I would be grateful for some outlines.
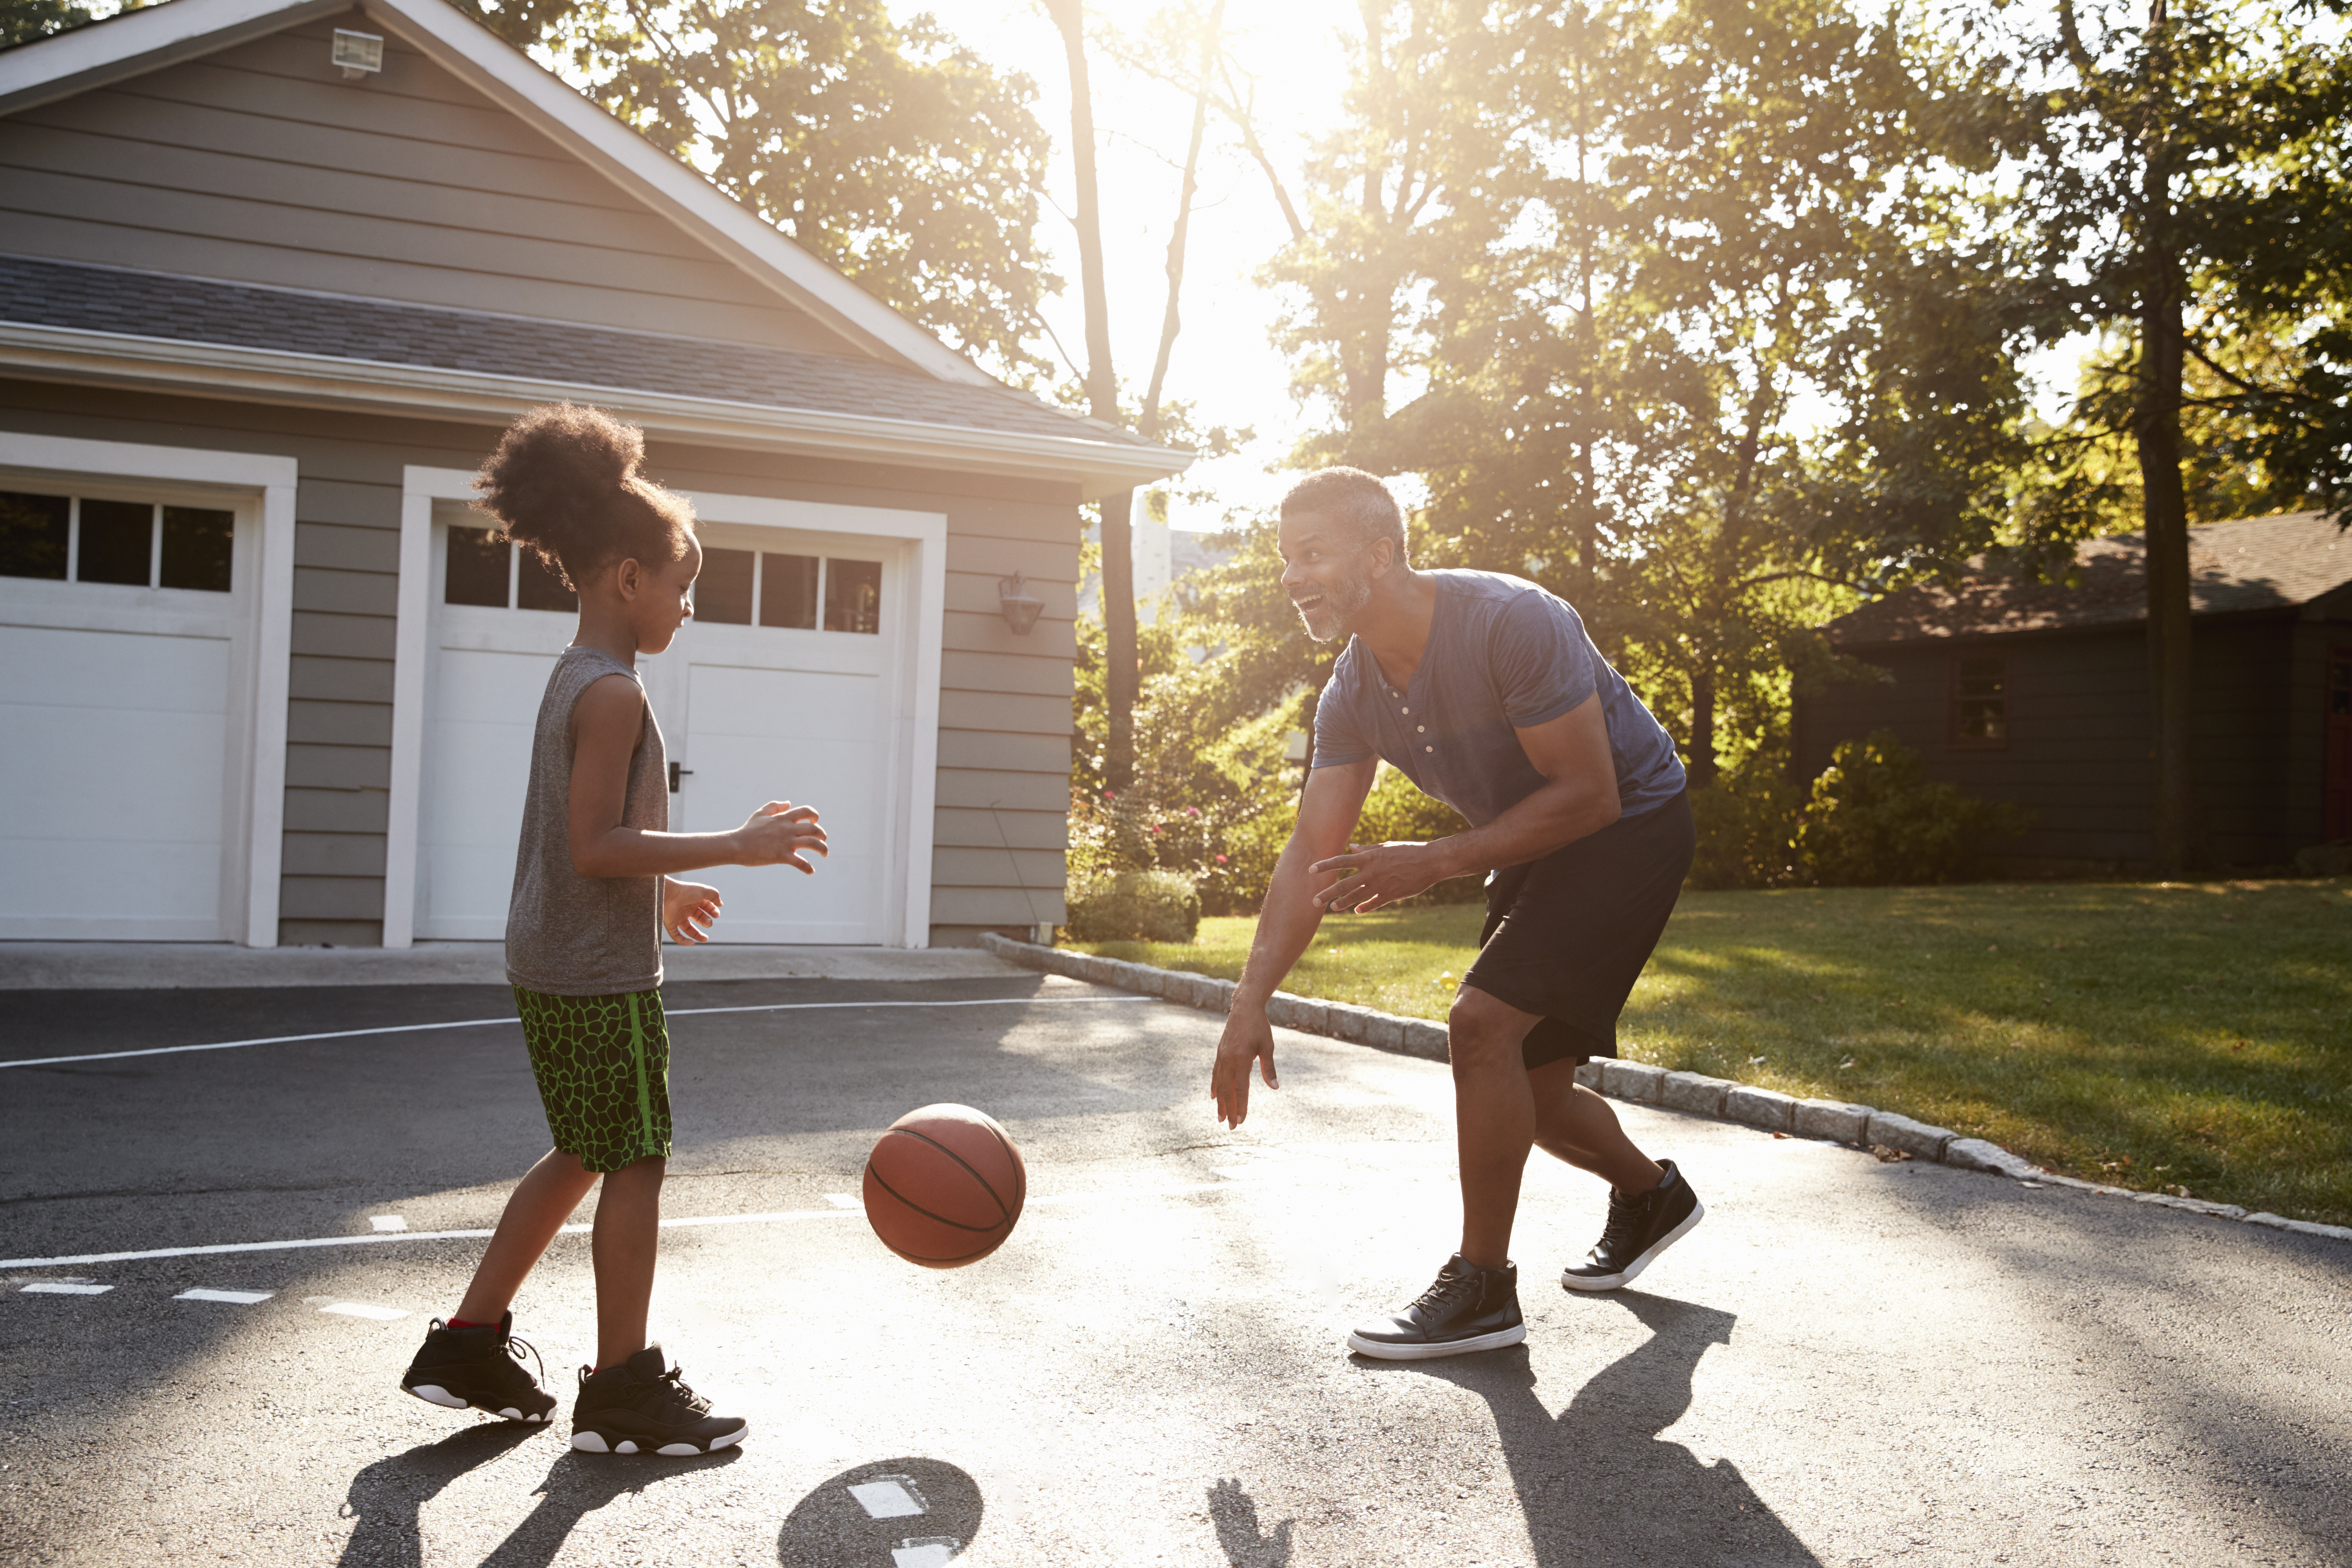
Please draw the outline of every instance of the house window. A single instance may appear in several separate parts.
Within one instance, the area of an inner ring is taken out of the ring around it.
[[[234,515],[224,510],[25,492],[0,492],[0,575],[226,594],[232,589]]]
[[[1956,749],[2000,749],[2007,746],[2010,733],[2006,659],[1998,656],[1955,656],[1952,660],[1948,723],[1948,743]]]

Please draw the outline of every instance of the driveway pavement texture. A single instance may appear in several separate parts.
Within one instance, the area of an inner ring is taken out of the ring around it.
[[[1216,1125],[1204,1093],[1214,1018],[1046,976],[917,982],[733,980],[671,987],[677,1128],[655,1321],[693,1384],[752,1423],[741,1450],[690,1462],[574,1454],[556,1427],[520,1429],[419,1405],[394,1385],[429,1317],[453,1309],[481,1242],[416,1234],[487,1227],[546,1135],[512,1022],[1,1070],[0,1562],[14,1563],[1034,1565],[1591,1565],[2352,1563],[2352,1247],[1630,1107],[1622,1112],[1643,1146],[1680,1159],[1711,1213],[1631,1291],[1571,1298],[1553,1281],[1598,1234],[1598,1184],[1537,1156],[1516,1242],[1531,1333],[1523,1348],[1444,1362],[1380,1365],[1344,1353],[1347,1328],[1415,1294],[1449,1252],[1456,1222],[1449,1080],[1441,1066],[1307,1036],[1280,1037],[1281,1091],[1260,1091],[1239,1134]],[[0,1059],[512,1016],[498,987],[419,987],[12,994]],[[937,1100],[987,1109],[1024,1144],[1033,1196],[1016,1235],[985,1263],[949,1274],[912,1268],[881,1248],[849,1197],[877,1129]],[[568,1413],[572,1367],[593,1349],[586,1238],[557,1242],[516,1310]],[[68,1264],[26,1262],[89,1254],[383,1236],[346,1245]]]

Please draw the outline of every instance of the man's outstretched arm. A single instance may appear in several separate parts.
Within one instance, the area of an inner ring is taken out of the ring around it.
[[[1265,1006],[1312,940],[1324,912],[1313,896],[1333,878],[1310,870],[1314,864],[1345,849],[1375,777],[1378,763],[1367,758],[1360,763],[1312,769],[1304,790],[1297,826],[1276,866],[1250,952],[1220,1040],[1213,1075],[1212,1092],[1221,1121],[1237,1128],[1247,1116],[1250,1068],[1259,1063],[1267,1087],[1278,1087]]]

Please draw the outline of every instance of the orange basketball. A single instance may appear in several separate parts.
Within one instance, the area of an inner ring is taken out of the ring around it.
[[[926,1267],[949,1269],[974,1262],[993,1251],[1011,1233],[1025,1200],[1025,1169],[1020,1150],[1000,1124],[982,1112],[959,1104],[935,1104],[908,1112],[884,1132],[869,1156],[862,1184],[866,1214],[879,1240],[904,1259]]]

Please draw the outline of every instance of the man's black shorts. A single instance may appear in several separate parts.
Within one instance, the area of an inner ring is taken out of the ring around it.
[[[1491,872],[1486,886],[1487,910],[1479,953],[1462,983],[1524,1012],[1542,1016],[1522,1045],[1529,1069],[1565,1059],[1616,1056],[1616,1020],[1667,922],[1693,859],[1696,830],[1686,794],[1662,806],[1614,824],[1537,860]]]

